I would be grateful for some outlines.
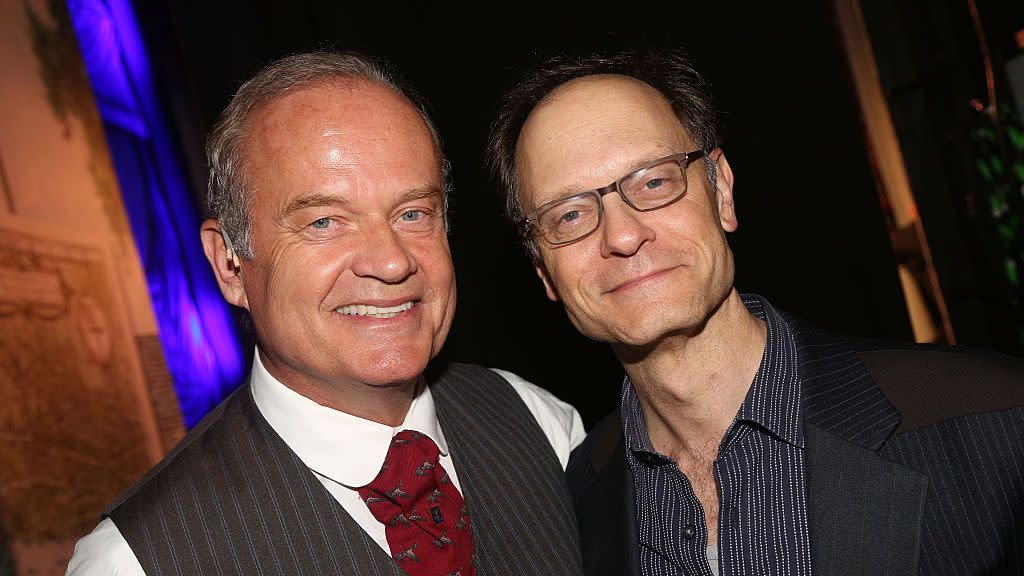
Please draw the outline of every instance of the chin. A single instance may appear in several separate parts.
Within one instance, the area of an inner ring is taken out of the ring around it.
[[[655,346],[665,340],[674,336],[693,336],[700,333],[704,328],[705,320],[702,316],[677,313],[673,315],[661,315],[649,318],[645,322],[643,318],[638,318],[628,326],[620,326],[613,331],[610,340],[613,344],[619,344],[632,347],[645,348]]]
[[[373,359],[367,364],[362,381],[371,385],[381,386],[398,385],[413,381],[420,377],[430,359],[430,355],[426,353],[409,351],[398,353],[389,353],[377,358]]]

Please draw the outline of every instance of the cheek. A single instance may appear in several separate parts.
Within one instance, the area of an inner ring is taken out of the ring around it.
[[[316,306],[325,299],[339,279],[347,264],[342,248],[325,245],[310,247],[288,246],[282,245],[269,254],[270,264],[266,280],[266,296],[272,300],[267,305],[292,310],[299,306],[305,307]]]
[[[430,319],[429,323],[433,328],[433,340],[436,347],[443,345],[455,313],[456,303],[456,289],[455,276],[451,256],[446,243],[435,243],[422,244],[414,253],[418,264],[419,274],[423,275],[429,300]]]
[[[696,249],[708,256],[714,255],[723,240],[723,232],[718,221],[714,219],[705,207],[690,207],[691,209],[675,213],[660,222],[659,239],[664,238],[666,243],[676,249],[689,250]]]
[[[589,307],[587,303],[591,296],[594,281],[591,272],[597,268],[593,266],[588,266],[585,258],[560,257],[556,259],[549,259],[550,263],[549,267],[550,279],[559,296],[568,309],[575,310]]]
[[[454,290],[454,272],[452,259],[446,239],[432,239],[410,246],[419,268],[427,278],[431,288],[436,291],[441,292]]]

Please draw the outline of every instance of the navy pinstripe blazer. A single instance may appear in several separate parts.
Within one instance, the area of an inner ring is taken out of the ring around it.
[[[1015,358],[935,347],[891,346],[868,342],[852,343],[787,320],[797,339],[804,414],[812,568],[817,575],[916,574],[941,575],[1024,574],[1024,364]],[[567,471],[581,534],[585,575],[640,575],[633,480],[626,463],[620,413],[616,410],[597,426],[573,455]]]

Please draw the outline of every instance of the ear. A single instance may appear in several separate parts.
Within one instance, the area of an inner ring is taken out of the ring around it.
[[[552,301],[560,301],[560,298],[543,263],[535,264],[535,269],[538,276],[543,281],[547,296]]]
[[[738,220],[736,214],[733,193],[734,175],[723,151],[717,147],[709,154],[716,167],[716,198],[718,211],[722,228],[727,232],[734,232],[738,227]]]
[[[201,226],[201,239],[205,254],[217,280],[223,297],[231,304],[248,309],[248,303],[241,277],[241,263],[234,251],[228,249],[218,221],[214,219],[206,219]]]

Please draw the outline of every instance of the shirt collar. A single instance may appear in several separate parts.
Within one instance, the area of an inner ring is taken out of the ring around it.
[[[666,457],[655,450],[649,437],[641,406],[630,379],[627,374],[624,380],[621,402],[621,414],[623,425],[625,443],[629,453],[644,454],[668,461]]]
[[[764,299],[757,295],[742,295],[742,299],[749,312],[767,324],[767,338],[760,365],[732,426],[726,433],[726,446],[738,423],[755,424],[780,440],[802,448],[804,444],[802,420],[801,391],[798,375],[797,345],[789,327],[779,313]],[[656,457],[658,461],[668,459],[655,450],[650,440],[640,403],[628,376],[624,379],[621,403],[621,411],[626,447],[632,452]]]
[[[383,464],[393,436],[398,432],[406,429],[420,432],[428,436],[437,444],[442,456],[448,456],[448,447],[436,417],[435,407],[429,386],[421,386],[411,404],[403,423],[397,427],[384,425],[323,406],[287,387],[268,372],[261,361],[258,349],[254,357],[250,380],[253,397],[257,407],[274,430],[308,467],[319,474],[350,488],[364,487],[377,476]]]
[[[780,314],[761,295],[742,295],[743,301],[750,313],[765,322],[767,327],[766,344],[759,367],[745,399],[737,415],[737,421],[757,424],[781,440],[801,448],[804,446],[802,419],[801,392],[798,369],[797,345],[791,330]]]

